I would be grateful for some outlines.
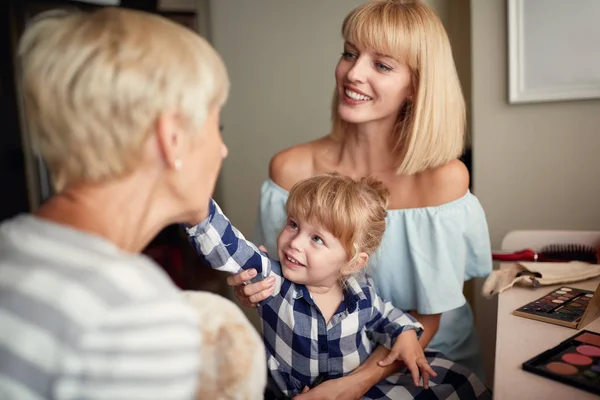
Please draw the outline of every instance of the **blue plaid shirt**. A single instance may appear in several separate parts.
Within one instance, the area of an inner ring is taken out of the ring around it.
[[[262,321],[262,332],[267,352],[267,364],[272,378],[287,396],[299,394],[305,386],[311,387],[317,379],[334,379],[348,374],[364,362],[378,344],[391,348],[397,336],[405,330],[415,329],[420,336],[423,328],[413,317],[380,298],[366,279],[351,277],[347,279],[343,300],[331,320],[327,323],[304,285],[291,282],[283,277],[280,263],[270,258],[242,235],[230,222],[215,202],[211,200],[209,217],[198,225],[186,229],[190,240],[196,250],[215,269],[235,274],[246,269],[254,268],[259,272],[255,281],[274,275],[276,279],[274,294],[259,304],[259,311]]]

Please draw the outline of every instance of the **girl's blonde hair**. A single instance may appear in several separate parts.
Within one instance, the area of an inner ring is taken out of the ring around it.
[[[156,120],[162,112],[176,112],[190,133],[200,132],[210,109],[224,104],[229,90],[229,80],[222,60],[210,44],[191,30],[157,15],[120,8],[103,8],[93,12],[49,12],[37,18],[26,30],[20,41],[19,49],[25,116],[34,147],[49,166],[57,192],[72,182],[96,182],[123,176],[136,168],[142,157],[145,142],[152,132]]]
[[[441,21],[432,9],[419,1],[395,0],[373,0],[353,10],[344,20],[342,30],[343,39],[361,48],[388,55],[406,64],[411,71],[412,79],[413,99],[405,102],[401,109],[393,136],[394,144],[393,151],[397,161],[397,174],[414,174],[430,168],[442,165],[459,157],[463,151],[466,119],[465,104],[448,37]],[[342,120],[338,113],[338,92],[336,89],[332,105],[332,137],[339,140],[353,125]]]
[[[389,193],[382,183],[372,178],[363,178],[357,181],[349,177],[337,174],[324,174],[300,181],[291,189],[286,205],[286,212],[288,216],[300,219],[324,228],[340,241],[347,253],[350,261],[354,261],[360,251],[371,255],[379,246],[386,227],[386,219]]]

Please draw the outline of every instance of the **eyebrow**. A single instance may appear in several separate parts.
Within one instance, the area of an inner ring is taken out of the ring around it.
[[[380,58],[387,58],[392,60],[397,61],[396,58],[390,55],[382,53],[376,52],[375,55]],[[353,49],[358,49],[358,47],[351,42],[347,41],[344,43],[349,46],[355,48]]]
[[[387,58],[391,59],[395,61],[397,61],[396,58],[390,55],[381,53],[375,53],[376,56],[383,58]]]

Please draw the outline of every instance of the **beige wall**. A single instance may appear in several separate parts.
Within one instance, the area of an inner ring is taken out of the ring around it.
[[[340,31],[341,23],[346,13],[363,0],[330,1],[314,0],[291,1],[271,0],[240,1],[236,0],[212,0],[210,4],[212,41],[227,65],[232,83],[231,97],[222,113],[224,139],[230,151],[220,176],[218,198],[234,224],[245,234],[251,234],[256,217],[260,186],[268,175],[268,161],[278,150],[328,134],[329,125],[329,106],[334,87],[334,67],[343,49]]]
[[[474,178],[474,191],[481,201],[487,215],[493,247],[498,249],[504,234],[515,229],[600,229],[600,165],[598,161],[600,149],[600,101],[581,101],[512,105],[507,104],[507,55],[506,2],[497,0],[473,0],[471,5],[472,69],[472,103]],[[495,341],[496,301],[479,300],[476,308],[477,322],[484,345],[484,355],[489,362],[493,359]]]
[[[441,16],[449,36],[452,48],[455,63],[461,84],[467,108],[467,147],[470,147],[471,143],[472,120],[471,109],[472,92],[471,85],[471,35],[470,12],[470,0],[437,0],[438,5],[431,2]]]
[[[473,60],[473,107],[475,170],[475,188],[487,211],[493,244],[498,246],[503,236],[510,230],[524,228],[598,229],[600,225],[600,165],[598,161],[600,149],[600,101],[595,100],[512,105],[507,104],[507,54],[505,5],[495,0],[472,0]]]

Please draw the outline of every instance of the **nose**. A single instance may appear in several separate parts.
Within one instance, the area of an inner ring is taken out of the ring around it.
[[[365,82],[368,65],[368,61],[364,59],[359,57],[353,64],[347,74],[347,78],[350,82],[357,83],[361,83]]]
[[[302,239],[300,234],[298,233],[296,233],[291,239],[289,243],[289,245],[291,249],[299,251],[302,247]]]

